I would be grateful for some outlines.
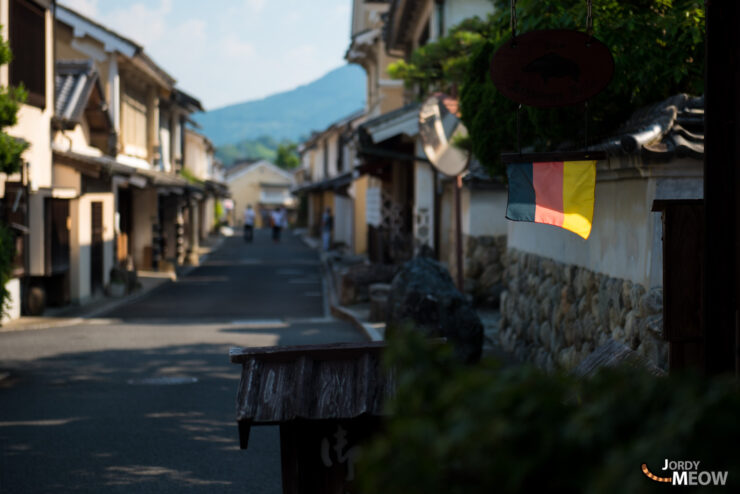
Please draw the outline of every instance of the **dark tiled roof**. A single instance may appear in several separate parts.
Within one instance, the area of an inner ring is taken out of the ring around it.
[[[388,112],[366,121],[360,127],[363,129],[368,129],[389,121],[400,116],[402,116],[409,112],[414,112],[418,114],[421,104],[418,102],[413,102],[395,110]]]
[[[210,192],[214,194],[219,197],[230,197],[230,192],[228,186],[224,183],[213,180],[206,180],[204,184],[206,191]]]
[[[203,112],[204,110],[200,101],[196,98],[190,95],[179,89],[175,88],[173,92],[171,97],[174,102],[192,112],[198,111]]]
[[[349,171],[321,181],[304,183],[296,187],[291,191],[295,194],[300,194],[309,192],[329,190],[333,190],[337,192],[344,188],[349,186],[352,182],[353,176],[353,172]]]
[[[588,149],[593,150],[603,150],[610,154],[620,155],[639,154],[646,158],[663,161],[678,157],[689,157],[703,160],[704,152],[704,97],[694,97],[684,94],[678,94],[661,102],[639,110],[610,137]]]
[[[69,60],[56,62],[55,87],[55,115],[69,120],[77,121],[81,115],[87,103],[87,97],[92,91],[98,79],[98,75],[92,60]]]
[[[91,127],[105,127],[112,128],[112,122],[97,71],[92,60],[64,60],[56,62],[55,87],[55,118],[69,126],[73,126],[80,122],[82,116],[87,110],[89,118],[97,120],[94,122],[90,121]]]
[[[365,343],[361,344],[342,344],[287,347],[249,348],[233,348],[230,353],[231,363],[242,363],[242,375],[237,398],[237,421],[247,426],[254,424],[278,424],[300,419],[318,420],[329,419],[349,419],[365,415],[382,416],[384,402],[394,389],[393,378],[382,372],[380,358],[384,343]]]

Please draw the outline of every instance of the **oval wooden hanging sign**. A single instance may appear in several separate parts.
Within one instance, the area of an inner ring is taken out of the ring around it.
[[[538,107],[556,107],[574,105],[588,100],[606,88],[611,80],[614,72],[614,62],[608,47],[603,43],[583,32],[570,30],[539,30],[526,33],[515,38],[515,42],[508,41],[496,51],[491,62],[491,77],[494,84],[503,95],[521,104]]]

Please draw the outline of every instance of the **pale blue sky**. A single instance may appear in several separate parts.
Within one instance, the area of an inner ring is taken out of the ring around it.
[[[63,4],[138,42],[153,59],[177,80],[180,88],[200,99],[208,110],[234,103],[255,99],[302,85],[345,63],[343,57],[349,43],[351,0],[60,0]]]

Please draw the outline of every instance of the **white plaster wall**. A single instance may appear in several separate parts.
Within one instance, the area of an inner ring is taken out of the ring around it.
[[[313,159],[314,160],[313,181],[315,182],[320,181],[328,177],[325,177],[324,168],[324,140],[318,140],[317,144]]]
[[[41,111],[37,108],[22,104],[18,113],[18,123],[8,130],[8,134],[14,137],[19,137],[29,142],[30,146],[23,154],[23,160],[28,163],[30,185],[33,192],[43,187],[50,187],[52,179],[51,166],[51,140],[49,112]]]
[[[328,165],[329,177],[336,176],[338,172],[337,168],[338,152],[338,137],[337,133],[333,132],[327,137],[328,145]]]
[[[435,202],[434,198],[435,192],[435,178],[433,169],[429,164],[422,162],[414,162],[414,218],[413,233],[418,245],[427,245],[434,249],[434,232]]]
[[[5,287],[9,294],[9,297],[7,301],[7,310],[2,315],[1,325],[11,321],[21,318],[20,280],[17,278],[13,278],[6,283]]]
[[[332,212],[334,216],[334,227],[333,238],[334,242],[343,242],[351,248],[353,245],[353,219],[354,213],[352,201],[349,197],[342,196],[333,194],[334,202]]]
[[[203,216],[202,220],[203,228],[203,235],[205,236],[209,235],[212,230],[214,226],[215,204],[218,199],[213,198],[209,197],[205,202],[203,210]]]
[[[39,187],[50,187],[52,179],[51,140],[50,120],[53,114],[54,91],[53,28],[53,22],[50,11],[47,9],[45,22],[46,26],[46,83],[45,92],[46,104],[44,109],[24,104],[20,105],[16,125],[7,129],[8,134],[15,137],[20,137],[30,143],[30,147],[23,155],[23,159],[29,163],[29,178],[32,191],[36,191]],[[7,20],[8,2],[2,2],[3,17]],[[7,83],[8,77],[7,66],[4,66],[3,79],[3,84]],[[3,29],[3,36],[7,40],[7,29]],[[4,21],[3,26],[8,25]]]
[[[508,243],[509,247],[566,263],[584,267],[596,272],[650,286],[651,256],[654,250],[654,222],[661,220],[650,212],[654,195],[654,180],[636,178],[596,183],[594,217],[591,236],[586,240],[573,233],[554,226],[522,222],[508,222]]]
[[[507,220],[505,219],[507,200],[507,193],[506,189],[494,190],[472,189],[469,195],[469,208],[467,224],[466,226],[467,234],[474,236],[488,235],[491,236],[503,235],[507,234],[508,229]]]
[[[169,118],[160,120],[160,127],[159,131],[160,135],[160,141],[162,162],[164,171],[169,172],[172,170],[172,162],[170,146],[171,146],[171,138],[169,126]]]
[[[93,202],[102,202],[103,210],[103,283],[106,287],[110,281],[110,271],[114,264],[114,193],[106,193],[86,194],[70,202],[71,231],[70,236],[70,294],[72,302],[83,303],[92,296],[90,283],[91,271],[91,252],[92,232],[91,211]]]
[[[101,157],[103,154],[101,150],[88,144],[90,140],[89,130],[87,122],[84,117],[80,125],[76,125],[74,129],[62,131],[55,131],[52,137],[54,150],[70,151],[89,156]]]
[[[186,130],[185,137],[185,166],[196,178],[203,179],[207,179],[207,161],[206,144],[203,136],[190,130]]]

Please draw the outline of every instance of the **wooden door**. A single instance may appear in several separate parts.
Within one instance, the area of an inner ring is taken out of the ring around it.
[[[703,200],[655,200],[653,210],[662,212],[663,233],[663,315],[664,337],[670,343],[669,356],[669,366],[671,371],[689,368],[702,369],[705,365],[705,334],[702,317],[703,311],[702,283],[704,274],[702,261],[704,254],[704,207]]]
[[[91,264],[90,268],[91,278],[91,294],[95,295],[103,291],[104,285],[104,268],[103,227],[103,203],[99,201],[91,202]]]
[[[68,272],[70,268],[70,221],[69,210],[69,199],[45,198],[45,258],[46,271],[48,275],[54,275]]]

